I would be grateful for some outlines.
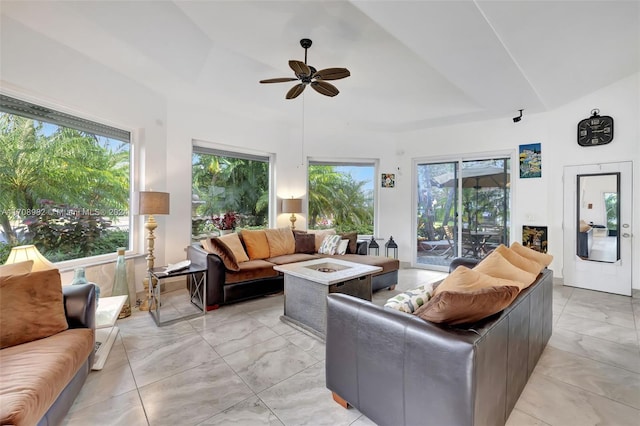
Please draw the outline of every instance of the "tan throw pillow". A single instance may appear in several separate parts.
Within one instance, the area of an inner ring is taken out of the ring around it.
[[[239,271],[240,269],[237,261],[233,252],[229,249],[227,245],[221,242],[218,237],[207,239],[201,240],[201,244],[204,250],[210,253],[217,255],[222,261],[226,269],[233,271]]]
[[[276,229],[266,229],[265,232],[269,249],[269,257],[273,257],[295,253],[295,239],[293,233],[290,228],[280,228]]]
[[[591,226],[583,220],[580,220],[579,225],[579,231],[582,232],[586,232],[590,230],[591,228]]]
[[[265,230],[262,229],[258,230],[242,230],[242,237],[250,260],[265,259],[270,257],[270,251],[268,241],[266,235]]]
[[[327,235],[335,235],[336,233],[335,229],[331,228],[333,229],[313,230],[308,230],[308,233],[316,235],[315,236],[315,252],[319,252],[321,246],[324,239]]]
[[[523,246],[519,242],[514,242],[510,247],[513,251],[528,259],[533,260],[539,263],[545,267],[549,266],[553,259],[553,256],[549,254],[539,252]]]
[[[10,264],[0,265],[0,276],[4,276],[25,274],[30,272],[33,266],[34,260],[28,260],[21,262]]]
[[[233,232],[233,233],[228,234],[218,237],[219,242],[224,244],[233,254],[237,263],[249,261],[249,258],[243,246],[237,233]]]
[[[0,349],[48,337],[67,329],[68,325],[66,319],[62,291],[60,273],[58,269],[52,269],[5,277],[0,277]]]
[[[522,284],[521,288],[525,288],[532,284],[537,277],[537,274],[531,273],[514,266],[499,253],[494,251],[482,260],[479,264],[474,267],[474,271],[481,272],[492,277],[506,279],[516,281]]]
[[[512,264],[517,267],[531,273],[538,274],[544,269],[544,266],[537,262],[522,256],[509,248],[502,244],[494,250],[499,253],[507,260]]]
[[[507,279],[493,277],[474,269],[470,269],[464,266],[459,266],[440,283],[434,290],[434,294],[438,294],[445,291],[464,292],[471,292],[490,287],[505,286],[515,286],[523,289],[524,284],[519,282]]]
[[[460,292],[444,291],[433,296],[427,303],[416,310],[414,314],[425,320],[437,323],[445,323],[450,325],[473,323],[499,312],[509,306],[517,296],[519,292],[519,288],[515,286],[496,286],[469,292]]]

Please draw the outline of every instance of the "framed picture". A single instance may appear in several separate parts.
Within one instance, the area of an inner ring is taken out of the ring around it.
[[[535,143],[533,144],[519,145],[519,156],[520,178],[541,178],[541,143]]]
[[[543,253],[547,253],[548,244],[547,235],[547,226],[530,226],[524,225],[523,230],[522,245]]]
[[[382,173],[381,180],[381,186],[384,188],[394,188],[395,186],[395,174],[387,173]]]

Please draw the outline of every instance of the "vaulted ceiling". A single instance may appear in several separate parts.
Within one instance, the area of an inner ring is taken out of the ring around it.
[[[303,102],[306,114],[329,126],[361,126],[375,130],[395,132],[516,115],[518,108],[530,113],[548,111],[640,71],[640,1],[594,1],[467,1],[72,1],[0,1],[3,24],[16,23],[68,47],[169,98],[222,109],[264,120],[299,123]],[[305,60],[299,40],[306,37],[314,41],[308,52],[308,63],[318,68],[345,67],[351,71],[351,77],[333,82],[341,93],[332,99],[310,90],[296,100],[284,100],[285,93],[294,83],[260,85],[259,79],[294,76],[288,65],[288,59]]]

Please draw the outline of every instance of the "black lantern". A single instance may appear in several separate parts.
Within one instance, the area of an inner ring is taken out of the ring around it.
[[[389,239],[390,240],[385,243],[385,254],[387,257],[391,257],[395,259],[399,258],[398,257],[398,246],[395,241],[394,241],[392,236],[391,235]]]
[[[368,254],[378,256],[379,254],[379,246],[374,237],[372,236],[368,246]]]

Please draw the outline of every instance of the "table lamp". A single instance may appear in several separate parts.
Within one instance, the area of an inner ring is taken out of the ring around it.
[[[295,215],[297,213],[302,213],[302,199],[294,199],[293,197],[290,199],[282,199],[282,209],[283,213],[291,213],[290,222],[291,220],[291,229],[294,230],[295,228],[295,223],[297,219]]]
[[[32,272],[51,269],[56,269],[56,267],[41,254],[35,245],[25,245],[21,246],[17,246],[12,248],[7,260],[4,264],[12,264],[32,260],[33,262]]]
[[[146,257],[148,271],[154,268],[154,243],[155,237],[154,232],[157,227],[157,223],[153,215],[165,215],[169,214],[170,208],[170,193],[150,191],[141,191],[139,194],[139,208],[138,213],[141,215],[148,215],[145,227],[148,231],[147,239],[148,245],[147,249],[148,253]],[[148,276],[143,282],[144,288],[146,295],[146,299],[140,304],[139,309],[143,311],[147,311],[153,307],[149,307],[149,299],[150,285]],[[152,288],[156,283],[151,283]]]

